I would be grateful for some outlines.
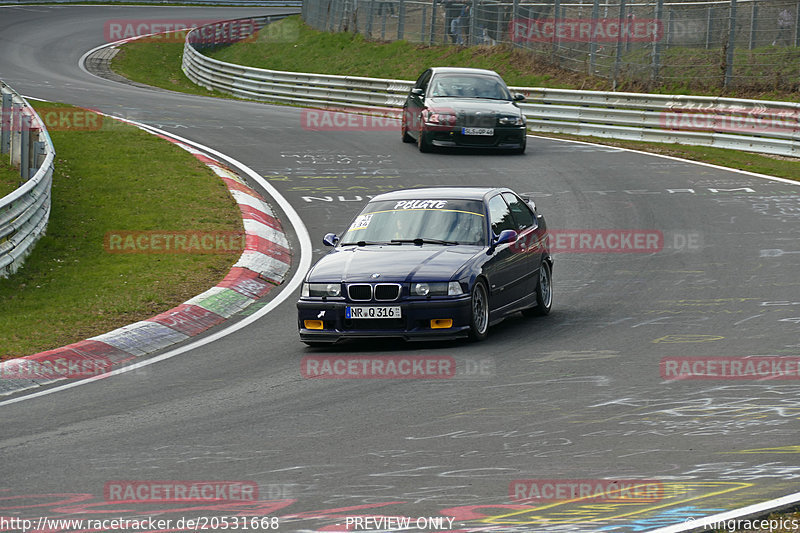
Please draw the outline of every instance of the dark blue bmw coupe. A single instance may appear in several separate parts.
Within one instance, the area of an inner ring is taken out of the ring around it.
[[[426,188],[391,192],[374,197],[355,218],[341,237],[329,232],[322,242],[335,248],[311,268],[305,279],[297,305],[300,339],[310,345],[321,345],[349,338],[378,337],[399,337],[407,340],[448,339],[467,336],[480,341],[487,336],[489,326],[518,311],[532,315],[545,315],[550,312],[553,296],[551,278],[553,260],[549,254],[545,221],[531,200],[522,198],[507,188]]]

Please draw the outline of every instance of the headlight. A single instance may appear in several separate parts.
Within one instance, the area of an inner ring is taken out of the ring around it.
[[[310,283],[304,282],[301,291],[301,297],[337,297],[341,295],[341,283]]]
[[[419,283],[412,283],[410,292],[412,296],[454,296],[463,294],[463,291],[460,285],[456,280],[451,282]]]
[[[445,125],[455,125],[456,121],[456,117],[454,114],[444,113],[430,113],[427,118],[426,122],[434,124]]]
[[[516,125],[518,126],[525,125],[525,121],[524,117],[520,116],[503,116],[505,117],[500,117],[498,121],[500,125]]]

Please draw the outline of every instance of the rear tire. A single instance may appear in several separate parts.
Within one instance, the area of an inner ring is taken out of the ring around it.
[[[482,341],[488,336],[489,318],[488,293],[485,282],[478,280],[473,288],[471,300],[471,313],[469,337],[474,341]]]
[[[414,143],[415,141],[413,137],[409,135],[405,116],[407,115],[404,111],[403,116],[401,122],[401,126],[402,142],[407,143]]]
[[[536,307],[523,310],[524,316],[544,316],[549,314],[551,310],[553,298],[552,279],[552,274],[550,265],[547,261],[543,261],[540,268],[539,277],[536,289],[536,299],[537,303]]]

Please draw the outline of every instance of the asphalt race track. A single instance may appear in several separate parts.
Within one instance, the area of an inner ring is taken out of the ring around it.
[[[349,516],[411,516],[411,530],[433,531],[484,528],[506,531],[642,531],[796,492],[800,475],[800,387],[797,380],[664,380],[659,363],[666,357],[800,356],[800,186],[612,148],[530,137],[526,156],[470,153],[422,153],[400,141],[399,131],[311,131],[303,127],[302,109],[184,95],[111,82],[82,72],[77,61],[87,50],[104,43],[103,26],[108,19],[228,18],[286,10],[149,7],[33,7],[0,8],[0,77],[24,95],[90,107],[158,127],[231,155],[268,179],[302,216],[314,244],[315,259],[325,252],[320,239],[328,231],[340,232],[369,195],[406,186],[496,184],[531,193],[553,229],[661,231],[663,249],[648,253],[557,253],[554,260],[555,302],[551,316],[533,319],[514,317],[491,329],[485,343],[406,344],[394,341],[346,344],[330,350],[308,349],[296,336],[294,295],[255,324],[191,352],[108,379],[0,407],[0,517],[141,518],[178,518],[279,516],[280,531],[344,530]],[[452,379],[304,379],[300,359],[309,356],[452,356],[459,370]],[[144,503],[109,501],[103,490],[120,481],[245,481],[259,485],[257,501]],[[565,498],[561,495],[523,505],[509,495],[517,480],[536,480],[523,486],[543,488],[552,480],[639,480],[659,490],[604,498]],[[451,517],[454,523],[419,522],[421,517]]]

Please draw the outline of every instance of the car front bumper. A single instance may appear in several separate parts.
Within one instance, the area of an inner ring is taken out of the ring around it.
[[[525,144],[527,131],[525,126],[517,126],[495,127],[493,135],[463,135],[461,127],[445,128],[438,126],[422,133],[431,145],[439,147],[466,147],[507,149],[520,148]]]
[[[303,299],[297,302],[299,335],[302,341],[325,343],[332,343],[349,338],[395,337],[407,340],[452,339],[466,336],[469,331],[471,318],[470,295],[438,300],[411,300],[373,304],[352,303],[341,301],[327,301]],[[353,305],[401,306],[402,319],[345,319],[345,307]],[[435,319],[453,319],[452,328],[431,328],[431,321]],[[324,329],[307,329],[303,323],[307,320],[323,320]]]

